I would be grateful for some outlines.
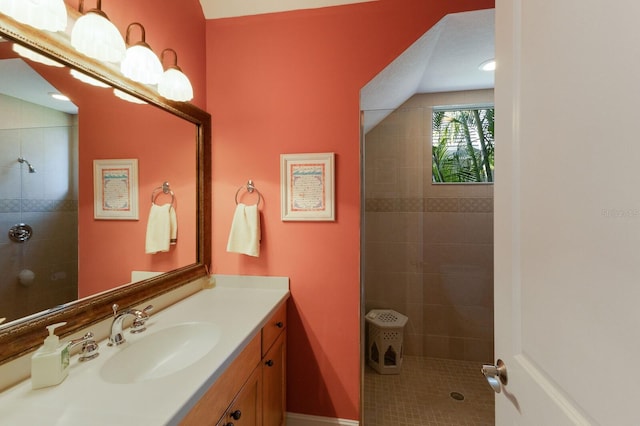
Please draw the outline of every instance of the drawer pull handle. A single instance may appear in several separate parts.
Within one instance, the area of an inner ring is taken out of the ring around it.
[[[274,361],[273,360],[269,360],[265,362],[265,365],[269,366],[267,367],[272,367],[274,365]]]
[[[242,414],[240,410],[236,410],[230,414],[230,418],[231,416],[234,420],[238,420],[240,419]]]
[[[225,426],[234,426],[234,424],[235,423],[229,422],[224,425]]]
[[[281,321],[277,322],[275,325],[277,326],[275,327],[282,328],[284,327],[284,323]]]

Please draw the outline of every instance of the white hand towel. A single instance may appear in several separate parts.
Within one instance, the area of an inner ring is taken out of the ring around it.
[[[234,215],[228,240],[227,251],[245,254],[251,256],[258,257],[260,249],[260,224],[259,211],[257,205],[251,205],[249,206],[239,203],[236,208]]]
[[[170,215],[170,244],[172,245],[176,245],[177,243],[177,219],[175,210],[172,206],[169,211]]]
[[[159,252],[167,252],[171,243],[171,239],[176,237],[177,229],[177,223],[174,210],[170,204],[160,205],[152,204],[149,214],[146,237],[145,250],[146,254],[153,254]]]

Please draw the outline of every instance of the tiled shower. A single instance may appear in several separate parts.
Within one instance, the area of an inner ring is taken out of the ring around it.
[[[72,115],[43,107],[8,96],[0,95],[0,271],[0,318],[6,317],[7,321],[50,308],[77,298],[77,213],[78,207],[77,154],[78,150],[77,131],[77,115]],[[11,227],[20,223],[26,223],[33,229],[32,238],[23,242],[15,242],[9,239],[8,232]],[[28,163],[32,165],[36,172],[29,173]],[[21,163],[19,157],[27,160]]]
[[[486,394],[479,371],[482,363],[492,363],[493,357],[493,186],[489,184],[431,184],[431,121],[432,107],[489,104],[493,102],[493,90],[471,91],[415,95],[365,135],[364,148],[365,181],[364,274],[364,296],[366,313],[372,309],[392,309],[410,318],[404,329],[404,356],[412,361],[403,366],[403,375],[410,365],[442,364],[434,359],[466,363],[469,371],[477,371],[480,377],[472,379],[485,399],[493,401],[491,393]],[[365,420],[374,407],[367,407],[367,386],[395,379],[376,377],[365,384]],[[486,423],[469,421],[463,424],[492,424],[493,408],[488,406]],[[370,414],[366,425],[376,424]]]

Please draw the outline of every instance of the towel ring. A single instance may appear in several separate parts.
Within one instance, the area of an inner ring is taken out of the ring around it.
[[[247,184],[243,186],[239,187],[235,195],[235,201],[236,205],[239,204],[238,200],[238,196],[240,192],[243,188],[247,190],[247,192],[251,193],[256,192],[258,196],[258,200],[256,204],[257,205],[259,205],[262,199],[261,193],[260,192],[255,186],[252,180],[249,180]]]
[[[175,199],[175,195],[174,192],[170,189],[170,185],[168,181],[165,181],[160,187],[156,187],[152,192],[151,196],[151,200],[152,204],[155,204],[155,201],[160,194],[166,194],[171,195],[171,201],[170,206],[174,206],[173,205]]]

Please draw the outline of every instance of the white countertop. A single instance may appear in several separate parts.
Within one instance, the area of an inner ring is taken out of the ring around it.
[[[219,343],[200,360],[168,376],[130,384],[114,384],[104,381],[100,376],[100,368],[122,347],[108,347],[105,341],[100,342],[100,355],[95,359],[84,362],[78,362],[78,355],[72,356],[69,376],[60,385],[32,391],[30,378],[0,393],[0,423],[4,425],[62,425],[66,426],[83,425],[154,425],[177,424],[220,375],[289,295],[288,278],[262,277],[217,276],[216,288],[203,290],[177,303],[154,315],[147,322],[147,331],[134,336],[125,331],[126,345],[164,328],[191,321],[211,322],[219,325],[222,332]]]

